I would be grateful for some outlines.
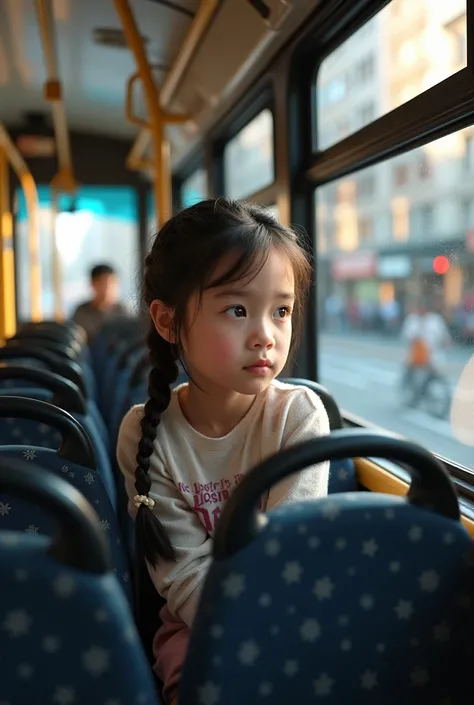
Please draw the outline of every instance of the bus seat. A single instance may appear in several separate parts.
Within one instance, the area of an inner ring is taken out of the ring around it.
[[[329,477],[328,490],[328,494],[341,493],[355,491],[358,489],[357,475],[354,463],[352,458],[342,458],[331,462]],[[283,378],[278,380],[283,383],[306,386],[317,394],[320,398],[327,412],[331,431],[337,430],[343,428],[343,422],[342,415],[336,401],[324,386],[316,382],[302,378]]]
[[[0,371],[4,366],[10,370],[0,377],[0,390],[8,390],[13,394],[12,390],[16,389],[19,386],[31,388],[40,389],[48,388],[42,380],[35,381],[29,377],[23,376],[14,379],[11,377],[11,367],[21,366],[23,370],[26,366],[29,370],[50,372],[51,370],[43,363],[33,360],[22,359],[18,360],[14,359],[11,363],[2,363],[0,360]],[[59,373],[53,372],[57,377],[60,377],[76,387],[80,396],[84,396],[87,412],[93,422],[99,433],[108,455],[110,451],[110,438],[104,421],[95,402],[92,398],[83,395],[81,388],[74,382]]]
[[[147,334],[145,321],[138,318],[118,317],[106,322],[90,344],[90,349],[93,368],[99,391],[99,397],[104,391],[103,384],[105,380],[105,376],[110,357],[113,353],[116,347],[124,340],[129,340],[142,334],[144,339]]]
[[[48,402],[73,415],[90,437],[97,460],[98,471],[109,494],[112,504],[116,506],[116,488],[110,459],[99,430],[86,402],[75,385],[51,372],[22,366],[5,366],[0,364],[0,396],[11,396],[35,399]],[[54,449],[59,447],[61,439],[57,431],[53,428],[32,418],[15,419],[11,417],[0,420],[0,445],[32,445]],[[12,386],[13,380],[24,380],[29,386]],[[43,384],[45,388],[29,387],[30,383]],[[4,381],[9,383],[7,390],[2,387]]]
[[[19,345],[17,341],[12,341],[7,345],[0,349],[0,362],[9,362],[14,361],[14,364],[20,364],[39,367],[48,369],[76,384],[86,399],[92,398],[91,391],[84,379],[81,368],[77,363],[57,355],[48,350],[38,347],[27,347],[23,345]]]
[[[454,489],[442,465],[422,447],[376,432],[346,429],[287,450],[264,462],[243,478],[226,505],[214,537],[214,559],[206,579],[192,632],[180,688],[180,705],[215,702],[230,705],[297,702],[301,705],[314,702],[399,705],[462,703],[469,688],[474,642],[474,545],[459,519],[459,509]],[[347,455],[385,457],[408,464],[414,469],[408,498],[370,493],[347,493],[278,508],[262,519],[258,513],[259,497],[274,484],[306,466]]]
[[[61,437],[61,445],[58,451],[33,446],[7,445],[0,445],[0,462],[5,463],[10,458],[23,459],[32,467],[44,467],[57,476],[65,479],[87,499],[99,516],[100,526],[108,540],[114,570],[127,596],[131,600],[131,588],[127,552],[122,539],[117,516],[100,476],[96,469],[95,460],[89,438],[73,417],[44,402],[18,397],[2,397],[0,407],[0,423],[3,417],[19,416],[23,414],[33,416],[39,421],[54,427]],[[24,501],[20,498],[14,500],[5,495],[4,488],[0,485],[0,501],[4,507],[8,506],[9,510],[0,512],[0,530],[6,529],[31,533],[43,533],[53,536],[57,527],[51,517],[43,511],[41,507]]]
[[[144,338],[141,336],[131,341],[127,340],[121,341],[114,351],[107,368],[103,385],[104,398],[108,400],[108,406],[104,406],[103,413],[108,427],[111,428],[111,418],[117,405],[123,404],[123,391],[130,376],[136,361],[142,355],[145,344]]]
[[[53,355],[56,359],[61,360],[72,367],[83,380],[88,397],[95,400],[97,396],[96,381],[91,367],[81,359],[76,356],[74,352],[70,352],[68,347],[58,342],[52,342],[32,336],[31,338],[12,338],[8,340],[5,347],[12,347],[16,349],[44,351]]]
[[[119,428],[124,415],[128,409],[124,409],[129,391],[130,382],[135,364],[140,358],[143,353],[142,351],[136,351],[129,356],[126,366],[120,368],[117,375],[115,387],[113,391],[113,400],[110,411],[108,423],[111,443],[115,448],[117,440]]]
[[[2,484],[14,503],[18,497],[33,504],[40,504],[44,512],[54,515],[60,531],[52,541],[47,537],[21,532],[0,531],[0,582],[2,586],[2,598],[0,606],[0,622],[2,629],[2,673],[1,700],[12,705],[24,705],[28,703],[93,703],[99,705],[122,703],[129,705],[157,705],[158,700],[150,670],[140,644],[129,606],[111,571],[103,535],[96,515],[82,496],[68,483],[39,466],[9,458],[1,467]]]

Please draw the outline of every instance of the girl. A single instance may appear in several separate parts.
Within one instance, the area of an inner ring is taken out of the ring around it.
[[[318,396],[308,389],[275,381],[286,364],[292,342],[296,340],[304,299],[310,280],[311,267],[294,233],[278,223],[268,211],[246,203],[219,199],[203,201],[175,215],[159,232],[145,264],[144,298],[151,316],[151,329],[147,339],[152,366],[146,405],[133,407],[122,421],[117,448],[118,461],[126,481],[130,510],[136,521],[137,554],[145,558],[152,581],[167,603],[160,614],[163,623],[154,639],[155,671],[163,682],[166,702],[175,702],[180,673],[203,582],[211,560],[212,536],[226,500],[245,472],[270,455],[297,442],[329,433],[328,417]],[[261,507],[268,510],[282,503],[310,499],[327,494],[328,468],[327,462],[292,477],[271,490]],[[170,391],[178,374],[177,361],[183,364],[191,381]]]

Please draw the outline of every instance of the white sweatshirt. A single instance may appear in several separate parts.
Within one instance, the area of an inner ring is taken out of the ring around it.
[[[293,444],[329,433],[329,421],[323,405],[318,396],[306,387],[283,384],[275,379],[255,400],[245,417],[224,437],[212,438],[202,435],[189,424],[182,413],[178,397],[179,387],[173,391],[169,407],[162,415],[150,461],[151,490],[149,495],[155,502],[154,511],[168,533],[176,552],[176,561],[160,560],[155,570],[149,566],[150,577],[158,591],[167,601],[170,611],[190,626],[194,617],[201,588],[211,560],[213,532],[226,500],[243,475],[267,457]],[[269,510],[282,503],[302,501],[327,495],[329,462],[306,469],[270,489],[265,509]],[[141,437],[140,422],[143,416],[143,404],[132,408],[125,417],[120,428],[117,449],[117,459],[125,478],[131,517],[137,513],[132,498],[137,494],[134,484],[138,444]]]

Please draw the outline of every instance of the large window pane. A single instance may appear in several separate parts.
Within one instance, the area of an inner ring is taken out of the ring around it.
[[[325,149],[426,90],[466,66],[466,0],[393,0],[323,61],[317,76],[317,102],[318,150]]]
[[[183,182],[181,188],[181,202],[183,207],[187,207],[207,198],[207,177],[205,169],[198,169]]]
[[[273,116],[270,110],[265,109],[249,123],[231,140],[227,144],[224,150],[224,189],[225,195],[234,198],[244,198],[272,184],[274,180],[273,127]]]
[[[471,396],[471,419],[467,414],[462,427],[451,424],[449,406],[461,374],[473,352],[474,327],[474,180],[470,152],[474,128],[468,128],[385,162],[368,168],[317,189],[316,196],[317,232],[319,256],[317,278],[319,290],[321,333],[320,340],[321,380],[331,390],[342,407],[366,420],[412,438],[451,460],[474,467],[474,454],[466,439],[473,443],[472,409],[474,405],[474,389],[465,389],[464,393]],[[440,413],[443,389],[432,387],[432,397],[424,397],[412,407],[401,396],[401,379],[405,361],[413,346],[408,342],[407,319],[424,307],[431,314],[428,333],[444,322],[450,332],[451,346],[446,351],[437,341],[437,331],[433,331],[434,363],[446,382],[449,395],[445,414]]]
[[[91,187],[85,186],[80,188],[73,200],[65,195],[61,197],[59,203],[60,211],[56,223],[56,233],[62,272],[62,291],[63,309],[66,316],[71,315],[78,303],[90,297],[89,272],[96,263],[107,263],[113,266],[119,274],[121,289],[120,299],[133,310],[137,302],[139,269],[139,247],[136,221],[137,217],[136,199],[134,189],[126,187]],[[42,287],[42,301],[45,317],[54,316],[54,299],[52,257],[51,198],[49,187],[39,187],[40,206]],[[19,190],[16,230],[16,248],[18,267],[19,307],[19,320],[30,319],[28,238],[25,203],[22,194]]]

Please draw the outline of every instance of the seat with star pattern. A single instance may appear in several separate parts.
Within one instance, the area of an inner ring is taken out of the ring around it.
[[[0,701],[11,705],[25,705],[29,703],[60,705],[75,705],[90,703],[96,705],[159,705],[152,675],[142,649],[129,605],[110,567],[107,545],[97,515],[84,497],[67,481],[41,466],[9,456],[2,459],[0,470],[2,487],[14,503],[18,500],[40,506],[43,513],[53,516],[57,527],[54,538],[13,530],[0,530],[0,582],[2,586],[0,617],[2,640]]]
[[[474,546],[461,521],[455,490],[441,463],[422,447],[379,432],[347,429],[295,446],[269,459],[247,474],[226,505],[214,538],[214,559],[206,579],[193,628],[180,690],[180,705],[242,705],[259,705],[263,702],[339,705],[345,703],[376,705],[462,704],[470,686],[470,666],[474,652]],[[286,505],[263,516],[258,514],[259,497],[273,485],[293,473],[320,462],[355,456],[387,457],[410,466],[412,481],[407,498],[358,492],[336,494],[310,502]]]
[[[52,427],[61,436],[61,444],[58,450],[54,450],[35,446],[7,445],[0,445],[0,463],[6,462],[11,458],[23,459],[32,467],[45,467],[54,474],[65,479],[86,498],[98,514],[100,527],[108,539],[111,555],[112,566],[128,599],[132,600],[128,561],[120,530],[117,516],[96,467],[94,455],[90,440],[76,419],[63,410],[48,403],[38,400],[3,396],[0,402],[0,421],[4,418],[28,418]],[[30,533],[53,535],[57,528],[54,518],[40,507],[20,497],[11,498],[0,485],[0,531],[8,529]]]

